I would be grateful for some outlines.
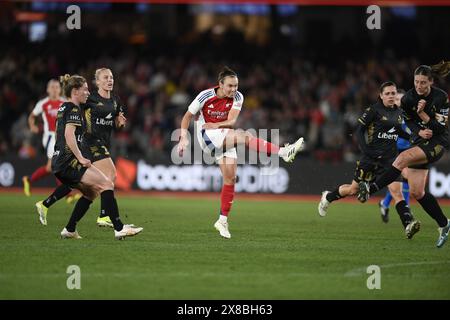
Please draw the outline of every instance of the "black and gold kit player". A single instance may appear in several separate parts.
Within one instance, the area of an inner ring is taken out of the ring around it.
[[[391,166],[398,153],[397,145],[397,141],[399,137],[409,140],[410,136],[402,129],[403,117],[403,111],[395,103],[395,98],[397,94],[397,89],[395,83],[391,82],[384,82],[380,88],[380,98],[378,102],[366,109],[362,116],[358,120],[359,124],[355,132],[358,143],[362,152],[362,156],[356,164],[353,181],[349,184],[344,184],[339,186],[333,191],[324,191],[318,209],[320,216],[325,216],[330,203],[345,197],[357,194],[359,184],[372,182],[380,175],[384,174]],[[420,222],[415,220],[407,204],[402,195],[400,182],[389,184],[389,189],[396,203],[396,209],[404,227],[407,238],[411,238],[420,229]],[[399,176],[396,180],[392,181],[401,181]]]
[[[413,141],[413,145],[418,147],[423,150],[428,160],[427,164],[409,166],[412,168],[421,169],[426,169],[431,164],[437,161],[441,158],[445,151],[449,149],[448,117],[449,107],[449,102],[447,94],[442,90],[432,86],[428,95],[424,96],[417,93],[415,89],[410,89],[401,100],[401,106],[405,113],[405,122],[412,132]],[[426,104],[423,110],[430,119],[426,124],[420,117],[417,112],[417,107],[420,100],[425,100]],[[419,131],[425,129],[429,129],[433,132],[431,139],[424,139],[418,135]]]
[[[429,165],[439,160],[449,147],[448,119],[449,103],[447,93],[433,86],[435,76],[444,77],[450,73],[450,62],[443,61],[433,66],[421,65],[414,70],[414,88],[408,91],[402,99],[401,105],[405,113],[405,122],[412,132],[414,140],[412,146],[397,156],[389,169],[372,183],[361,182],[358,187],[358,199],[363,203],[374,193],[391,183],[405,170],[409,182],[411,197],[415,198],[429,216],[435,220],[439,227],[439,237],[436,243],[437,248],[442,247],[449,238],[450,230],[450,221],[443,212],[434,195],[427,191],[426,187]]]
[[[56,136],[56,141],[53,158],[52,159],[52,171],[59,180],[72,188],[77,185],[80,181],[87,168],[80,164],[78,160],[72,152],[67,144],[65,136],[66,126],[71,125],[76,126],[75,135],[78,147],[80,148],[85,128],[85,122],[82,113],[81,108],[71,102],[66,102],[61,105],[57,115]]]
[[[86,123],[86,133],[82,145],[82,149],[83,155],[90,159],[93,163],[106,158],[110,158],[111,135],[116,125],[116,118],[120,112],[124,112],[124,108],[116,97],[106,98],[100,96],[98,92],[94,92],[89,97],[86,104],[83,106]]]
[[[370,182],[374,180],[376,176],[380,174],[385,170],[389,168],[397,155],[397,141],[399,137],[409,140],[410,136],[402,128],[403,117],[401,109],[397,106],[391,107],[386,107],[380,102],[377,103],[366,109],[362,116],[357,120],[360,124],[355,133],[361,150],[363,154],[357,165],[354,176],[355,182],[365,181]]]

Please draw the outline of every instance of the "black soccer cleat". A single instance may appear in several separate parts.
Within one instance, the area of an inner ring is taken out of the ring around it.
[[[362,203],[366,202],[369,199],[370,195],[369,189],[370,191],[369,183],[367,182],[362,181],[358,183],[358,186],[357,199]]]

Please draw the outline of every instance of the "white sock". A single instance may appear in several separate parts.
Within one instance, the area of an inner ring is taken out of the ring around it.
[[[221,215],[219,217],[219,222],[223,223],[227,222],[227,216]]]

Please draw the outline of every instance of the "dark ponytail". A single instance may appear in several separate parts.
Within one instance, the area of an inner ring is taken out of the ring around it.
[[[450,73],[450,61],[445,62],[447,61],[442,60],[440,63],[431,66],[423,65],[422,65],[415,69],[414,75],[422,75],[426,76],[430,80],[434,80],[432,79],[436,77],[435,76],[444,78],[445,77]]]
[[[431,66],[431,68],[434,74],[438,75],[440,77],[445,78],[450,72],[450,61],[445,61],[443,60],[439,63]]]

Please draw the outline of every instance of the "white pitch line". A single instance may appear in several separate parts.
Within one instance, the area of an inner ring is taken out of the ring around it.
[[[383,265],[379,265],[380,269],[390,268],[401,267],[417,266],[422,265],[444,264],[450,264],[450,261],[424,261],[422,262],[416,262],[396,263]],[[344,274],[345,277],[353,277],[361,275],[366,273],[367,267],[362,267],[360,268],[356,268],[349,271]]]
[[[162,272],[160,273],[156,272],[140,272],[139,274],[133,273],[87,273],[81,272],[81,277],[106,277],[113,278],[117,277],[128,278],[145,278],[165,276],[172,277],[190,277],[194,276],[201,277],[217,277],[217,272],[204,272],[200,273],[190,272]],[[0,273],[0,279],[18,278],[25,278],[29,277],[38,278],[67,278],[69,274],[63,273]],[[234,272],[230,274],[224,274],[223,277],[235,277],[236,275],[251,276],[262,276],[267,277],[273,275],[277,276],[280,275],[266,272]],[[288,277],[307,277],[311,275],[311,273],[303,272],[305,273],[300,272],[296,273],[292,272],[290,273],[283,273],[283,276]]]

